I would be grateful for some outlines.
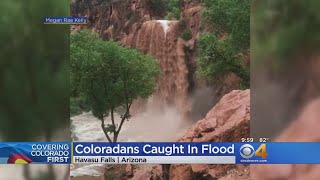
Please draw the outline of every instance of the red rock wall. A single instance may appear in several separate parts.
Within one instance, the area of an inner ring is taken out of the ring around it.
[[[85,5],[84,0],[78,0],[78,3],[72,5],[73,9],[73,14],[89,17],[91,23],[85,26],[77,27],[74,26],[75,29],[88,28],[100,34],[103,38],[110,39],[114,39],[120,42],[126,46],[140,49],[142,52],[147,53],[153,56],[159,61],[161,68],[161,74],[158,80],[156,92],[153,97],[159,108],[169,105],[176,107],[179,112],[186,118],[190,118],[191,106],[188,99],[190,85],[189,87],[190,77],[190,73],[194,74],[194,70],[191,72],[186,61],[193,61],[193,67],[195,63],[195,58],[187,59],[185,53],[186,42],[180,38],[180,34],[184,30],[179,27],[178,21],[169,22],[166,31],[161,23],[166,23],[162,21],[151,20],[156,18],[150,9],[147,2],[142,0],[133,0],[121,1],[110,4],[103,4],[93,0],[91,4]],[[137,111],[144,104],[141,100],[134,103],[133,107],[133,111]],[[81,7],[86,5],[85,10],[81,11]],[[189,42],[195,43],[194,40]]]
[[[239,89],[224,96],[216,106],[209,112],[205,118],[199,121],[189,129],[183,137],[179,139],[179,142],[237,142],[241,141],[241,138],[246,138],[250,137],[250,90],[240,91]],[[239,177],[236,179],[249,178],[249,171],[248,166],[236,165],[219,165],[197,164],[193,164],[191,165],[173,165],[170,172],[172,180],[206,178],[221,178],[225,176]],[[228,174],[233,171],[238,173],[234,175]],[[236,176],[241,173],[243,176]]]
[[[120,0],[108,1],[96,0],[92,1],[84,0],[76,0],[75,3],[71,3],[71,11],[73,16],[84,16],[89,18],[90,23],[83,26],[72,26],[72,29],[79,29],[88,28],[98,33],[105,39],[112,39],[121,42],[126,46],[138,48],[144,52],[152,55],[157,58],[161,66],[162,74],[158,81],[157,92],[154,96],[160,105],[173,105],[182,113],[185,118],[195,120],[201,117],[225,94],[238,87],[240,79],[233,74],[223,77],[220,84],[216,83],[215,84],[199,81],[195,74],[196,69],[197,49],[197,43],[201,27],[202,6],[200,0],[193,1],[185,0],[180,0],[181,14],[180,22],[172,22],[166,36],[161,25],[154,20],[162,18],[154,13],[147,0]],[[192,32],[192,38],[186,42],[179,37],[186,28]],[[139,110],[145,103],[141,100],[135,102],[132,108],[133,114]],[[200,90],[205,89],[210,85],[210,92],[201,95],[201,97],[192,97]],[[203,99],[209,100],[203,104]]]

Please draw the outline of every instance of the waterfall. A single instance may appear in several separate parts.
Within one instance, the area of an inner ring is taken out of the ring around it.
[[[134,114],[130,120],[125,122],[119,137],[119,142],[152,142],[175,141],[181,136],[190,125],[187,119],[191,108],[188,96],[188,89],[189,85],[188,78],[188,69],[185,62],[184,41],[179,38],[179,28],[178,21],[155,20],[145,22],[134,32],[129,34],[122,43],[130,47],[139,49],[143,52],[152,55],[160,63],[161,73],[158,79],[155,93],[147,100],[143,101],[144,106],[140,112]],[[107,142],[100,125],[100,121],[93,117],[91,113],[86,113],[72,118],[73,132],[78,141],[100,141]],[[74,165],[71,170],[71,176],[94,175],[103,175],[103,165]],[[115,115],[116,122],[119,122],[120,115]],[[139,100],[134,103],[138,104]],[[110,120],[107,117],[107,122]]]
[[[167,33],[169,28],[169,23],[172,21],[164,20],[157,20],[157,22],[159,22],[163,28],[165,35],[165,37]]]
[[[153,95],[154,102],[159,108],[163,108],[166,106],[174,106],[186,120],[189,116],[191,111],[191,106],[188,97],[188,90],[189,86],[188,77],[188,68],[185,61],[184,42],[179,36],[179,25],[178,21],[159,20],[145,21],[138,30],[135,32],[133,36],[126,39],[125,44],[131,47],[137,48],[144,52],[149,54],[156,58],[159,61],[161,69],[161,74],[158,80],[155,94]]]

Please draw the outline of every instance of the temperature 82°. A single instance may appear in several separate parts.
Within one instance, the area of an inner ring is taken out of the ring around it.
[[[259,142],[268,142],[269,140],[269,138],[259,138]]]

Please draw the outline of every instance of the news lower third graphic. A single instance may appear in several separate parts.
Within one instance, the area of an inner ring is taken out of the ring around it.
[[[69,142],[27,142],[29,143],[21,142],[5,142],[7,143],[2,142],[0,145],[0,164],[70,164],[71,160],[71,147]]]
[[[115,143],[111,144],[103,143],[86,143],[74,142],[73,157],[73,163],[95,163],[118,164],[140,163],[143,164],[197,164],[235,164],[236,160],[235,155],[235,144],[229,143],[157,143]]]
[[[6,142],[0,142],[0,164],[87,164],[147,164],[320,164],[320,143],[280,143],[248,143],[212,143],[208,142],[204,143],[183,142],[165,142],[161,143],[149,142],[145,142],[141,143],[137,142],[115,143],[99,142]]]
[[[43,19],[43,23],[46,24],[68,24],[72,25],[83,24],[87,24],[89,22],[88,18],[84,17],[44,17]]]

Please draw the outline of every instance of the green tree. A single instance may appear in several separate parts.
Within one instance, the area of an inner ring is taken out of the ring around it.
[[[181,37],[181,38],[185,40],[186,41],[190,40],[191,38],[192,40],[192,32],[188,29],[186,29],[182,32]]]
[[[166,19],[171,20],[179,20],[180,18],[180,1],[178,0],[168,0],[167,5],[167,12]]]
[[[134,99],[139,98],[146,98],[151,95],[154,91],[156,83],[156,77],[159,71],[159,67],[156,60],[147,55],[144,55],[135,49],[124,48],[115,42],[102,40],[95,34],[88,31],[80,31],[71,35],[71,78],[72,88],[81,93],[87,98],[94,116],[101,120],[101,126],[103,131],[109,142],[116,142],[124,122],[130,118],[130,108]],[[121,115],[120,123],[115,122],[115,110],[120,107],[125,110]],[[106,123],[105,118],[110,115],[111,122]],[[114,134],[112,140],[109,134]]]
[[[292,0],[289,2],[285,0],[269,0],[267,1],[257,0],[253,2],[251,22],[251,37],[253,63],[258,63],[271,62],[268,64],[272,64],[274,70],[280,73],[284,72],[290,66],[294,64],[293,61],[297,59],[296,57],[303,55],[304,56],[308,56],[305,54],[312,54],[318,51],[318,47],[320,42],[320,14],[318,8],[320,5],[320,1],[316,0],[302,1],[296,0]],[[313,58],[305,58],[306,62]]]
[[[86,98],[82,95],[77,95],[75,96],[70,96],[70,116],[73,116],[81,114],[81,113],[90,111],[90,105],[88,103]]]
[[[203,13],[205,23],[211,25],[211,32],[203,33],[200,38],[199,45],[200,52],[198,61],[198,67],[197,74],[207,79],[216,79],[228,73],[232,72],[239,76],[242,80],[242,86],[246,88],[250,86],[249,77],[249,68],[245,63],[244,58],[249,55],[250,41],[250,0],[204,0],[204,5],[206,8]]]
[[[153,16],[157,16],[161,18],[165,17],[165,19],[170,20],[179,20],[180,18],[180,0],[147,0],[146,3],[149,7]]]
[[[50,16],[69,16],[69,2],[62,0],[50,1],[28,0],[16,0],[14,1],[2,1],[0,5],[0,37],[1,41],[0,46],[0,131],[1,141],[37,141],[41,138],[45,138],[46,141],[53,141],[53,134],[63,128],[69,129],[69,68],[68,60],[69,58],[69,26],[59,25],[60,26],[44,25],[42,22],[43,17]],[[48,167],[48,171],[44,171],[37,179],[44,177],[49,180],[56,179],[53,169],[53,165],[43,165]],[[30,176],[29,165],[24,165],[24,178],[27,180],[35,179]],[[70,140],[69,136],[65,136],[64,142]],[[67,175],[69,179],[69,172]]]
[[[151,14],[154,16],[162,17],[166,14],[167,8],[167,2],[163,0],[147,0],[146,2],[148,6],[149,6],[151,10]]]

